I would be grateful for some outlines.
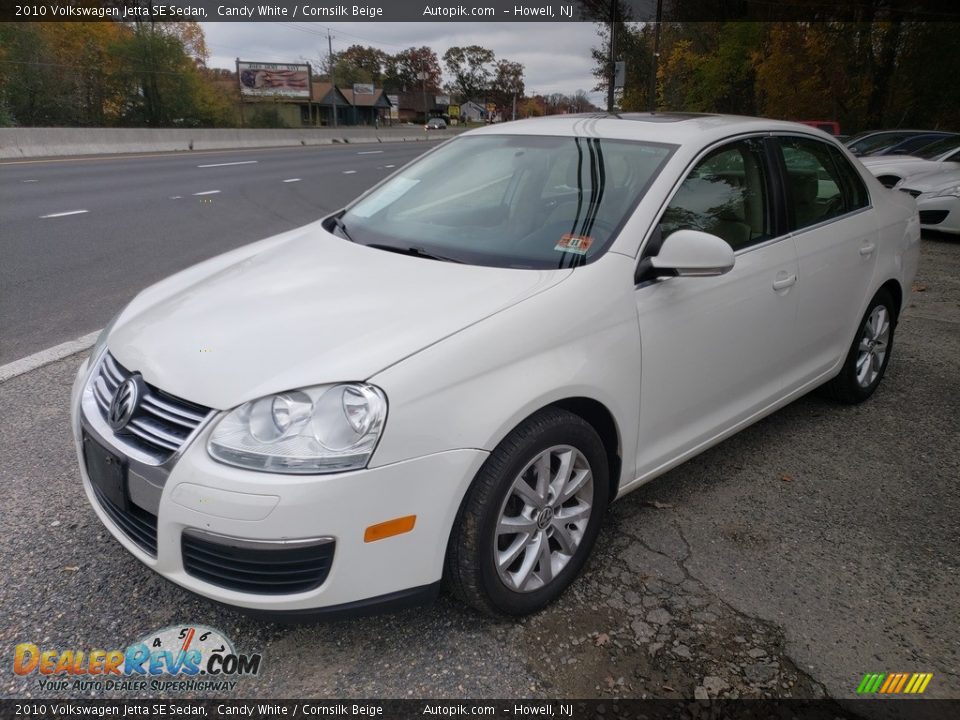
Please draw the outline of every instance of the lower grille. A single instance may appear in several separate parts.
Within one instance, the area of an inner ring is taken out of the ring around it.
[[[910,195],[915,198],[922,194],[921,190],[916,190],[905,188],[901,188],[901,191],[906,193]]]
[[[130,502],[130,511],[125,511],[110,500],[94,484],[93,489],[96,497],[101,507],[111,519],[124,533],[127,537],[152,556],[156,557],[157,547],[157,520],[156,516]]]
[[[326,579],[331,566],[336,543],[329,539],[306,545],[276,543],[276,547],[251,547],[241,539],[232,544],[229,538],[219,538],[215,542],[204,534],[188,532],[183,533],[181,543],[183,566],[189,575],[222,588],[257,594],[288,594],[308,591],[320,586]]]
[[[920,211],[919,216],[921,225],[935,225],[944,221],[949,213],[949,210],[930,210],[928,211]]]

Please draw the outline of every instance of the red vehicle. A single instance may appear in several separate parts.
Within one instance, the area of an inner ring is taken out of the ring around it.
[[[796,122],[814,127],[835,136],[840,135],[840,126],[837,121],[829,120],[797,120]]]

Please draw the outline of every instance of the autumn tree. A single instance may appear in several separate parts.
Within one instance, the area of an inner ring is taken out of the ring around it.
[[[499,60],[494,63],[494,74],[489,88],[490,96],[500,109],[505,111],[511,108],[515,99],[524,97],[524,66],[519,63],[506,60]]]
[[[495,58],[494,51],[475,45],[465,47],[454,46],[448,49],[443,56],[444,63],[448,71],[453,78],[452,87],[455,93],[459,95],[463,101],[479,99],[487,92],[492,75],[492,68]]]
[[[440,62],[435,52],[427,46],[422,46],[418,48],[412,47],[392,55],[387,56],[385,64],[385,74],[383,82],[384,87],[392,90],[401,91],[419,89],[425,83],[427,91],[435,92],[440,90],[442,77]],[[425,80],[421,80],[421,72],[426,74]]]

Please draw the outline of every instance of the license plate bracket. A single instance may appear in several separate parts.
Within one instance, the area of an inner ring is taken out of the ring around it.
[[[105,448],[84,432],[82,440],[84,460],[88,476],[92,484],[111,502],[124,512],[129,511],[129,494],[127,488],[127,470],[125,461],[119,456]]]

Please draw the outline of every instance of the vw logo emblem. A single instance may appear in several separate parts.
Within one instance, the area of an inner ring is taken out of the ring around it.
[[[107,420],[113,430],[118,431],[125,427],[129,422],[136,410],[140,400],[140,387],[137,376],[133,375],[121,383],[116,390],[109,409]]]

